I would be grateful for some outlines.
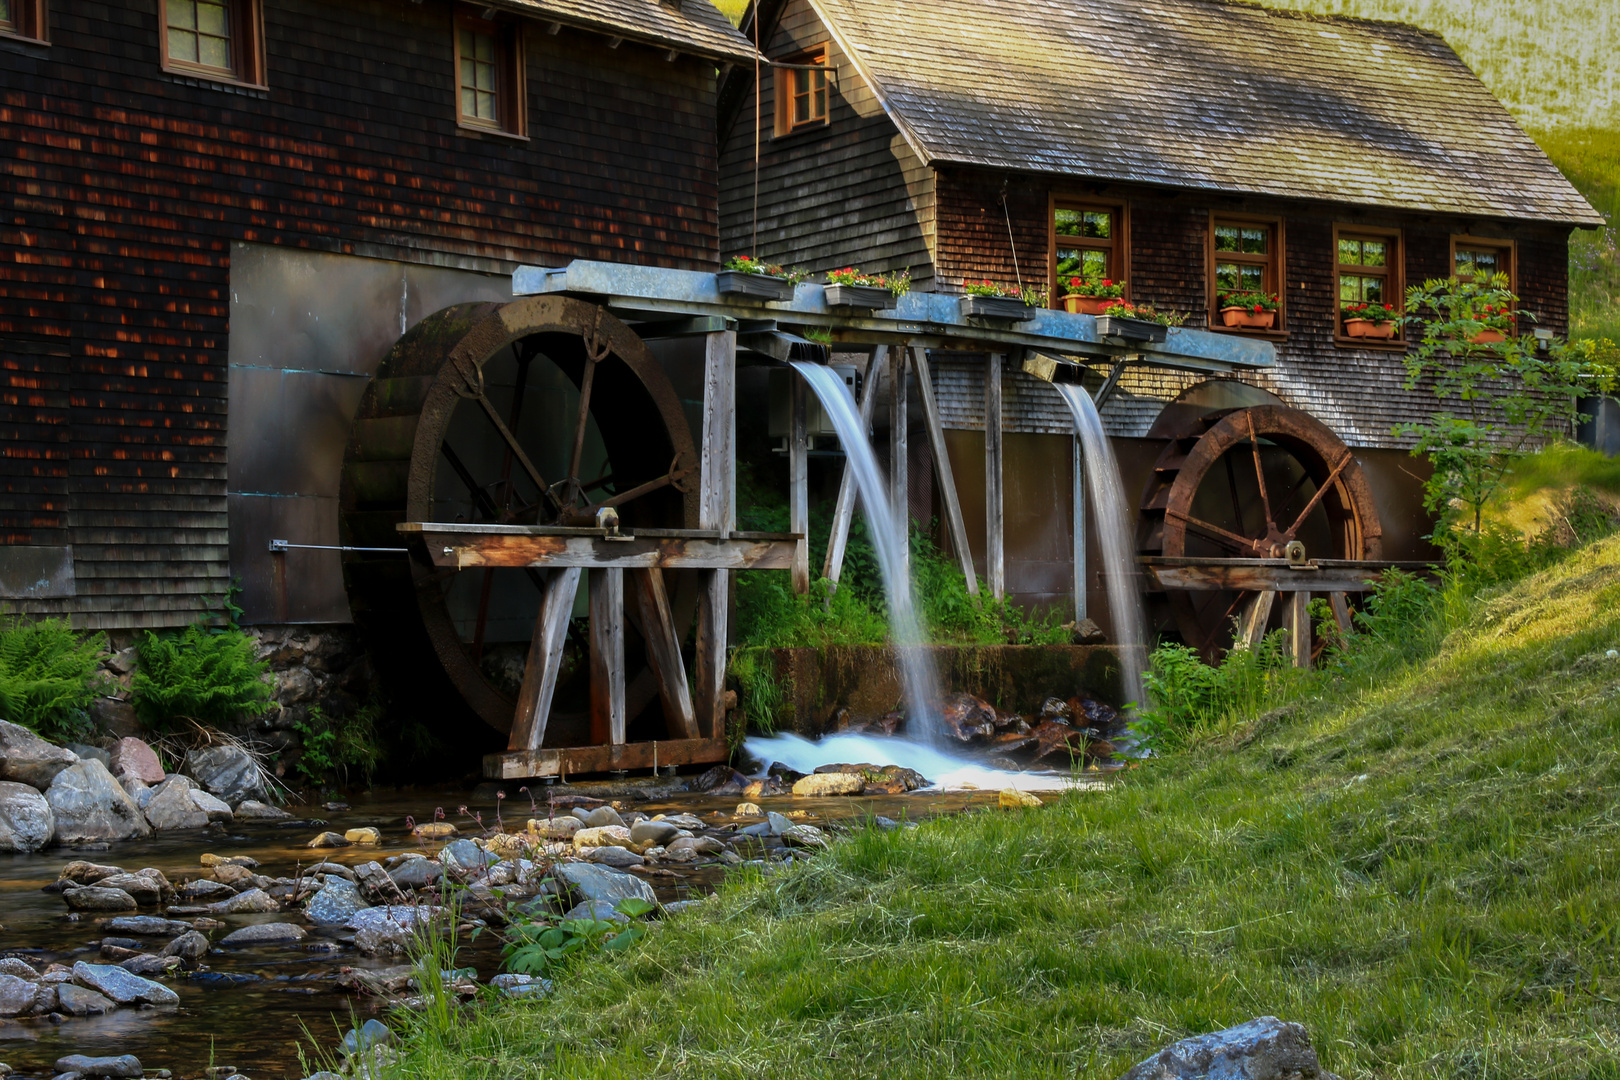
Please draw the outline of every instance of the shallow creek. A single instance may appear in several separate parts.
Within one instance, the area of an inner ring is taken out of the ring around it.
[[[210,951],[201,970],[164,981],[181,996],[178,1007],[125,1009],[59,1023],[42,1020],[0,1020],[0,1059],[24,1077],[50,1077],[58,1056],[135,1054],[147,1070],[170,1069],[177,1078],[202,1077],[210,1066],[232,1065],[256,1080],[304,1076],[298,1049],[331,1048],[343,1030],[387,1011],[380,1000],[340,991],[336,982],[342,967],[381,968],[399,964],[398,958],[364,956],[348,944],[352,931],[309,926],[310,938],[294,945]],[[0,856],[0,956],[17,956],[42,969],[48,963],[99,962],[95,943],[105,936],[100,916],[87,913],[70,922],[61,895],[41,891],[73,859],[114,864],[131,871],[154,866],[176,884],[202,875],[201,854],[246,855],[259,861],[261,875],[287,876],[324,858],[350,866],[410,850],[432,855],[440,845],[411,838],[405,820],[432,821],[436,807],[467,836],[479,836],[480,826],[457,810],[464,805],[495,832],[497,808],[493,793],[419,789],[353,796],[348,810],[326,811],[317,806],[287,806],[304,820],[295,826],[258,824],[160,836],[152,840],[89,848],[59,848],[28,856]],[[788,796],[759,800],[767,811],[806,810],[813,825],[873,814],[911,821],[996,802],[994,790],[815,800]],[[758,822],[729,816],[741,799],[669,791],[674,782],[660,787],[582,784],[536,789],[540,816],[546,816],[546,791],[606,799],[648,814],[690,812],[718,825]],[[719,865],[669,865],[675,876],[646,876],[663,903],[710,893],[723,872]],[[382,845],[313,850],[304,845],[324,828],[342,832],[367,825],[381,830]],[[499,971],[498,940],[486,933],[460,953],[459,966],[477,968],[482,982]],[[211,939],[253,922],[304,921],[294,909],[277,914],[225,916]],[[520,832],[531,813],[528,796],[514,794],[499,805],[507,829]]]

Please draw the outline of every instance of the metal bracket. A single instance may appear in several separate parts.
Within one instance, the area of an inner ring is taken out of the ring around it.
[[[268,544],[268,551],[274,554],[283,554],[290,550],[327,550],[344,552],[391,553],[408,554],[409,549],[402,547],[368,547],[297,544],[281,539],[271,539]]]

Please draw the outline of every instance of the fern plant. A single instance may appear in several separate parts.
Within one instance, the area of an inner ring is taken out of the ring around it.
[[[242,715],[260,715],[268,709],[272,691],[263,678],[269,666],[255,659],[255,642],[238,629],[212,630],[194,624],[181,633],[160,635],[148,631],[137,644],[139,668],[132,681],[134,709],[145,724],[159,731],[169,731],[177,719],[188,719],[213,727],[222,727]]]
[[[89,730],[88,708],[106,679],[98,675],[98,662],[107,645],[104,634],[78,635],[66,620],[50,618],[30,622],[15,618],[0,628],[0,715],[53,741],[66,741]]]

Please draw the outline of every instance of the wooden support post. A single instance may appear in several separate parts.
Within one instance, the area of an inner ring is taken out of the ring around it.
[[[662,571],[653,568],[631,570],[649,665],[658,685],[658,691],[672,738],[696,739],[701,737],[692,700]]]
[[[895,538],[898,548],[902,576],[909,581],[909,459],[907,421],[907,363],[909,348],[901,347],[895,351],[891,359],[890,409],[890,485],[891,511],[898,534]]]
[[[1312,646],[1312,633],[1309,619],[1308,606],[1312,594],[1306,591],[1297,591],[1289,594],[1286,614],[1290,648],[1294,666],[1305,669],[1310,666]]]
[[[597,743],[623,744],[626,739],[624,636],[624,569],[616,567],[600,567],[589,570],[590,674],[590,707],[593,741]]]
[[[1347,602],[1346,594],[1342,590],[1328,593],[1329,601],[1339,630],[1343,636],[1349,636],[1353,631],[1353,623]]]
[[[808,530],[808,435],[807,430],[808,390],[805,379],[794,372],[790,384],[789,487],[790,531],[801,536],[795,543],[791,574],[792,585],[795,592],[801,594],[808,593],[810,585]]]
[[[1003,355],[991,354],[986,371],[985,425],[986,556],[985,574],[992,596],[999,601],[1006,595],[1003,538],[1003,496],[1002,477],[1003,459],[1002,404],[1002,377]]]
[[[1256,593],[1245,607],[1240,619],[1238,638],[1235,648],[1252,648],[1258,645],[1263,638],[1274,605],[1278,595],[1277,591],[1265,590]]]
[[[1073,596],[1074,618],[1077,624],[1087,617],[1087,545],[1086,522],[1086,492],[1084,448],[1077,432],[1072,438],[1072,537],[1073,559]]]
[[[699,527],[729,535],[735,525],[735,331],[709,333],[706,343],[699,512]],[[703,571],[703,588],[698,609],[696,672],[696,720],[711,739],[725,736],[724,704],[730,576],[729,570]]]
[[[527,658],[515,716],[509,739],[509,749],[516,751],[538,751],[543,741],[559,673],[567,626],[574,604],[581,571],[572,567],[553,570],[546,582]]]
[[[973,563],[951,464],[944,437],[940,415],[925,349],[913,348],[910,365],[915,373],[925,418],[926,427],[949,538],[963,572],[969,594],[978,595],[978,580]]]
[[[836,585],[839,579],[858,492],[854,473],[846,464],[843,472],[833,518],[823,573],[823,577]],[[859,406],[863,434],[869,434],[875,409],[879,381],[886,364],[889,352],[888,345],[878,345],[875,349],[868,365]]]

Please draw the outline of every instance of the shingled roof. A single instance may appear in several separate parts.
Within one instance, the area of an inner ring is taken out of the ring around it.
[[[1598,226],[1601,219],[1438,34],[1401,24],[1281,11],[1225,0],[809,0],[922,159],[930,161],[1396,208]]]
[[[728,62],[752,62],[755,56],[753,46],[709,0],[493,0],[496,6],[541,19],[547,19],[669,49]]]

